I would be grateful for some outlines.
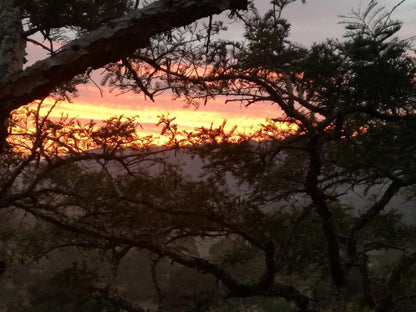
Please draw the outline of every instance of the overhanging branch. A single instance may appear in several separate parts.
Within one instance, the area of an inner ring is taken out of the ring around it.
[[[247,5],[247,0],[174,0],[170,1],[160,0],[142,9],[133,11],[124,17],[114,20],[108,24],[97,29],[65,46],[57,53],[44,60],[37,62],[23,71],[15,75],[0,87],[0,113],[4,115],[14,109],[46,96],[58,85],[69,80],[78,74],[82,73],[89,68],[99,68],[110,62],[115,62],[127,56],[136,50],[148,46],[150,37],[176,27],[181,27],[201,18],[220,13],[228,9],[245,9]]]

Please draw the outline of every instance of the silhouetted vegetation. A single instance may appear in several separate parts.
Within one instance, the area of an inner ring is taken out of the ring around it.
[[[276,106],[276,112],[256,134],[239,134],[238,127],[226,132],[225,126],[196,129],[192,132],[179,130],[173,118],[161,117],[162,133],[171,137],[166,146],[154,146],[154,137],[141,137],[136,130],[139,120],[115,116],[100,124],[83,124],[68,118],[54,119],[38,114],[43,102],[15,111],[10,121],[7,151],[1,154],[0,228],[1,250],[0,311],[269,311],[412,311],[415,305],[416,253],[415,247],[416,123],[415,107],[416,99],[415,60],[410,40],[395,37],[402,24],[392,19],[392,12],[379,7],[374,0],[367,7],[345,17],[346,35],[343,41],[332,39],[306,48],[290,42],[290,24],[283,18],[285,7],[294,1],[275,0],[266,14],[261,17],[252,4],[247,12],[233,12],[246,26],[245,38],[240,43],[216,38],[222,23],[171,31],[153,39],[148,47],[137,51],[121,62],[108,65],[104,83],[153,97],[165,90],[171,90],[194,106],[219,96],[248,105],[267,101]]]

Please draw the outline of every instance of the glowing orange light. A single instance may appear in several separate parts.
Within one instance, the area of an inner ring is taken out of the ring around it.
[[[253,133],[259,130],[267,119],[280,114],[274,105],[266,104],[259,104],[254,106],[246,107],[234,104],[224,104],[225,100],[221,98],[212,101],[206,106],[201,107],[197,110],[189,108],[183,109],[183,103],[179,100],[173,101],[171,95],[168,94],[157,97],[155,103],[142,100],[139,96],[132,94],[126,94],[118,96],[109,92],[104,89],[104,97],[101,97],[97,89],[91,86],[83,86],[80,92],[80,96],[73,99],[71,103],[65,101],[56,106],[50,114],[50,117],[57,118],[63,115],[73,118],[77,118],[85,121],[94,120],[98,122],[105,120],[113,116],[122,115],[126,117],[131,117],[138,116],[138,120],[141,126],[138,130],[143,135],[151,135],[159,136],[161,128],[155,127],[159,120],[159,116],[164,115],[175,116],[179,129],[191,131],[196,128],[201,127],[220,126],[224,120],[228,120],[224,130],[228,130],[237,125],[239,132],[248,135]],[[45,115],[54,101],[53,99],[46,99],[40,113],[41,115]],[[285,123],[281,123],[282,130],[293,130],[293,126],[289,125]],[[161,138],[160,142],[165,141]]]

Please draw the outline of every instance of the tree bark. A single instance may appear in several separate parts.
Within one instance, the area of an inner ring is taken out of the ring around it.
[[[0,3],[0,86],[6,84],[12,75],[22,71],[25,58],[24,59],[26,43],[23,36],[22,13],[17,5],[15,0],[2,0]],[[8,121],[10,111],[2,109],[1,100],[0,103],[0,154],[8,134]]]
[[[22,71],[23,67],[26,46],[23,34],[23,29],[21,21],[22,19],[21,11],[18,6],[16,6],[15,0],[4,0],[0,2],[0,85],[6,84],[12,75]]]
[[[55,87],[71,79],[76,75],[84,72],[89,68],[99,68],[110,62],[115,62],[139,49],[147,46],[151,37],[176,27],[184,26],[198,19],[223,12],[228,9],[246,9],[248,0],[160,0],[139,10],[135,10],[122,18],[116,19],[105,25],[72,42],[65,46],[57,53],[44,60],[37,62],[33,65],[0,81],[0,117],[8,116],[11,111],[35,100],[48,96]],[[10,56],[20,60],[22,49],[15,51]],[[10,62],[3,56],[3,51],[0,51],[1,64]],[[5,0],[8,4],[13,5],[14,0]],[[0,128],[4,131],[5,124],[1,124]],[[0,75],[4,74],[1,70]]]

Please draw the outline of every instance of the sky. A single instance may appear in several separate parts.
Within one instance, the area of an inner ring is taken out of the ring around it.
[[[214,126],[220,125],[225,119],[229,128],[237,124],[241,132],[250,132],[257,128],[269,118],[276,117],[279,113],[276,107],[269,104],[257,104],[249,107],[245,107],[236,103],[225,104],[223,98],[217,99],[198,109],[190,108],[184,108],[184,102],[179,99],[174,101],[168,93],[157,97],[155,102],[145,100],[143,96],[131,93],[123,94],[105,87],[101,87],[102,95],[98,88],[92,84],[79,86],[79,97],[73,98],[72,103],[63,103],[53,112],[52,116],[58,116],[63,113],[86,120],[94,119],[103,120],[115,115],[138,116],[143,134],[156,134],[160,131],[155,125],[158,121],[160,115],[176,116],[176,121],[181,129],[189,130],[201,126],[209,127],[212,122]],[[314,42],[323,41],[327,38],[337,38],[342,39],[344,25],[340,24],[340,15],[348,14],[353,9],[365,8],[368,1],[360,0],[309,0],[304,4],[298,1],[288,7],[283,15],[292,23],[291,40],[308,47]],[[416,0],[407,0],[396,10],[393,17],[405,22],[400,34],[403,39],[416,35]],[[242,34],[242,27],[235,24],[229,24],[229,29],[224,35],[231,39],[240,39]],[[36,59],[40,59],[47,56],[29,43],[28,50],[28,57],[31,64]],[[269,0],[254,0],[260,12],[264,12],[269,5]],[[384,5],[388,8],[394,7],[401,0],[379,0],[379,4]],[[224,14],[215,18],[224,20]]]

